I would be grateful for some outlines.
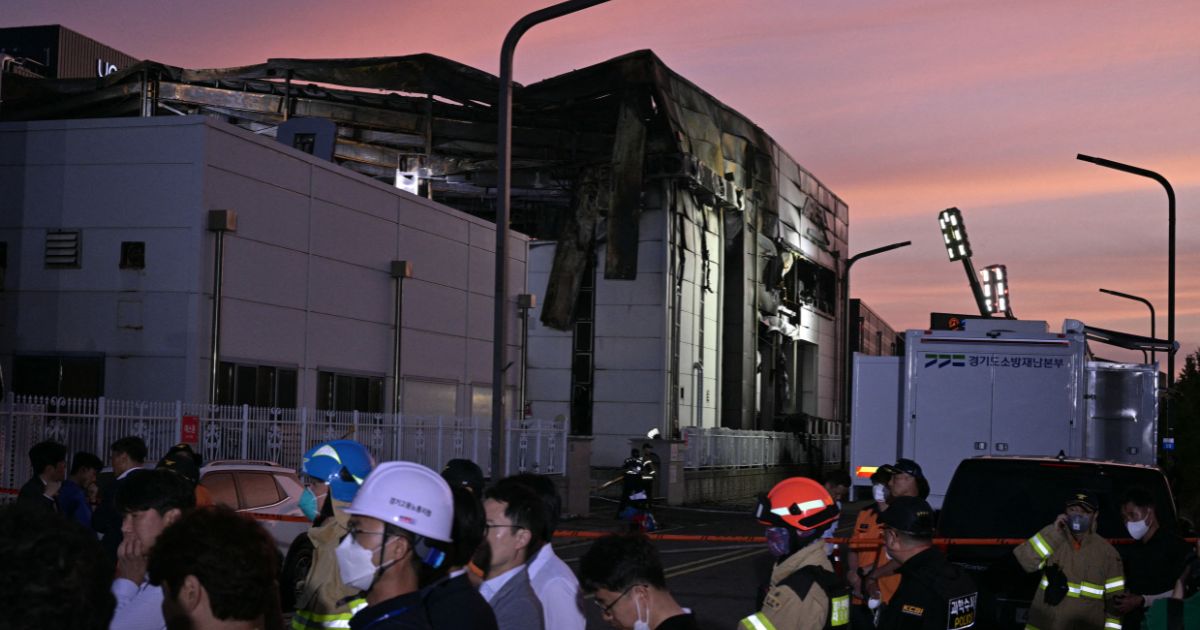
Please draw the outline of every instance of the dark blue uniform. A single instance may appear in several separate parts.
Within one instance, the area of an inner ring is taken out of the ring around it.
[[[361,610],[350,620],[351,630],[432,630],[420,592],[416,591],[408,594],[393,598]]]
[[[976,586],[968,575],[958,566],[948,562],[940,550],[931,547],[909,558],[898,570],[902,578],[899,587],[888,604],[879,622],[878,630],[964,630],[976,625],[978,596]]]

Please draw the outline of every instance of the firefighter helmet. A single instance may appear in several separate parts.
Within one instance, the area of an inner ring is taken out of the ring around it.
[[[787,526],[804,533],[822,530],[839,517],[840,510],[828,492],[820,483],[806,477],[792,477],[779,482],[768,494],[760,495],[755,515],[762,524],[773,526]]]
[[[374,466],[374,460],[365,446],[353,440],[333,440],[319,444],[303,455],[302,470],[304,474],[329,484],[329,490],[335,500],[347,502],[352,501],[359,488]]]

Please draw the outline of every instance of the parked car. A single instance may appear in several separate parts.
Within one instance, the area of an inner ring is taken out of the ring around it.
[[[210,492],[214,501],[250,515],[266,528],[275,540],[284,562],[280,575],[281,603],[285,610],[291,610],[298,588],[306,576],[311,565],[313,547],[306,534],[311,524],[297,506],[304,487],[295,471],[269,461],[243,460],[219,460],[206,465],[201,472],[201,482]]]
[[[299,508],[298,502],[304,488],[295,471],[269,461],[241,460],[218,460],[203,466],[201,473],[201,484],[208,489],[216,503],[228,506],[253,517],[271,534],[282,554],[286,554],[296,538],[306,533],[310,523]]]
[[[964,460],[959,464],[947,491],[938,521],[937,536],[941,538],[1027,539],[1064,512],[1064,501],[1071,491],[1083,488],[1095,493],[1099,500],[1098,533],[1110,540],[1130,539],[1121,518],[1119,502],[1130,487],[1143,487],[1155,497],[1162,531],[1179,531],[1174,500],[1164,474],[1153,466],[1067,458],[985,456]],[[986,545],[952,545],[947,548],[948,559],[970,571],[980,590],[979,610],[980,628],[1023,628],[1040,577],[1039,573],[1026,573],[1015,560],[1012,544]]]

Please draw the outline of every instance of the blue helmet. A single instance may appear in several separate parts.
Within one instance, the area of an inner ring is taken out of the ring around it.
[[[319,444],[304,454],[301,468],[304,474],[327,483],[333,498],[345,502],[352,501],[359,488],[374,466],[374,460],[365,446],[353,440],[334,440]]]

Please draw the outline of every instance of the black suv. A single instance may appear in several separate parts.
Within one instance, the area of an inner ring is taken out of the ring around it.
[[[965,460],[960,463],[948,488],[939,518],[937,536],[942,538],[1027,539],[1062,513],[1067,495],[1077,489],[1085,489],[1095,494],[1100,502],[1098,533],[1111,540],[1129,539],[1120,514],[1120,501],[1130,487],[1142,487],[1154,495],[1162,531],[1177,531],[1175,503],[1165,477],[1159,469],[1149,466],[1064,458],[980,457]],[[1026,573],[1018,564],[1013,554],[1014,545],[952,545],[947,550],[948,559],[969,570],[980,589],[979,628],[1023,628],[1040,577],[1039,573]]]

